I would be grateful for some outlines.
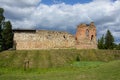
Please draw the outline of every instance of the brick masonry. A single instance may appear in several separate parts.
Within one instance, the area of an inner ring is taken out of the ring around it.
[[[75,38],[76,42],[76,48],[81,49],[97,49],[97,45],[96,34],[96,28],[93,22],[92,21],[89,25],[85,24],[82,24],[78,25]]]
[[[18,50],[31,50],[48,49],[54,49],[65,48],[69,48],[86,49],[97,49],[96,32],[96,28],[93,22],[91,23],[89,24],[91,25],[82,24],[78,25],[77,30],[75,36],[66,32],[49,31],[45,30],[14,30],[14,45],[17,51]]]

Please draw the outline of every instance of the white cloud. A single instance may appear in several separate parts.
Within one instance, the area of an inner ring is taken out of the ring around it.
[[[118,33],[120,32],[120,0],[116,0],[114,3],[113,0],[95,0],[92,2],[84,4],[77,4],[71,5],[63,3],[50,5],[42,4],[41,2],[39,5],[40,0],[0,0],[0,7],[3,7],[5,10],[5,17],[11,21],[12,21],[13,27],[14,28],[19,28],[34,29],[54,29],[67,31],[71,31],[75,32],[76,26],[80,23],[89,23],[92,21],[94,21],[97,27],[98,33],[98,38],[101,34],[105,34],[106,30],[109,29],[111,30],[113,34],[117,39],[120,38]]]
[[[41,0],[0,0],[0,5],[4,6],[15,7],[28,7],[37,5]]]

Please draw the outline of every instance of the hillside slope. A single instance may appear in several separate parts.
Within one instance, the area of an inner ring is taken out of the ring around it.
[[[32,50],[20,51],[5,51],[0,53],[0,67],[18,67],[16,68],[23,67],[24,65],[24,63],[26,60],[29,61],[29,67],[32,68],[43,68],[54,67],[66,65],[72,62],[77,60],[78,57],[80,61],[103,61],[108,62],[106,61],[116,60],[120,59],[120,51],[114,50],[84,50],[68,49],[58,49],[56,50],[40,50],[36,51]]]

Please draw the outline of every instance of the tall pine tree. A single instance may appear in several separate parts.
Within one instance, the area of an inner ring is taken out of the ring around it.
[[[105,49],[105,39],[103,34],[102,36],[99,40],[98,38],[98,48],[101,49]]]
[[[10,48],[12,48],[13,44],[13,37],[12,26],[10,22],[10,21],[5,22],[5,18],[3,14],[4,13],[4,9],[2,8],[0,8],[0,51],[4,50],[5,49],[6,50]]]
[[[6,50],[13,47],[13,37],[12,26],[10,22],[11,21],[6,21],[8,22],[4,22],[6,23],[4,24],[2,33],[3,39],[3,44],[4,42],[3,46],[4,44],[4,49],[6,49]]]
[[[5,17],[3,16],[4,10],[3,8],[0,8],[0,51],[4,50],[3,49],[3,40],[1,32],[2,34],[2,28],[4,23]]]
[[[113,49],[114,47],[114,38],[109,30],[108,29],[105,37],[105,45],[106,49]]]

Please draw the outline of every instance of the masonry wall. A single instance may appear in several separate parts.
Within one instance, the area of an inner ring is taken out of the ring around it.
[[[18,30],[14,32],[14,44],[17,50],[24,50],[41,49],[52,49],[65,48],[69,48],[86,49],[97,49],[96,31],[96,28],[93,22],[92,21],[89,25],[85,24],[81,24],[77,26],[77,28],[75,36],[66,32],[49,31],[45,30],[20,30],[20,31]]]
[[[93,22],[88,25],[86,24],[82,24],[78,25],[76,33],[76,38],[75,36],[76,42],[76,48],[81,49],[97,49],[97,45],[96,34],[96,28]]]
[[[32,49],[30,50],[35,49],[46,49],[61,48],[74,48],[75,46],[75,41],[74,36],[66,32],[49,31],[44,30],[38,30],[34,32],[29,32],[25,31],[21,32],[14,32],[14,42],[16,43],[14,43],[16,47],[17,50],[27,50]]]

